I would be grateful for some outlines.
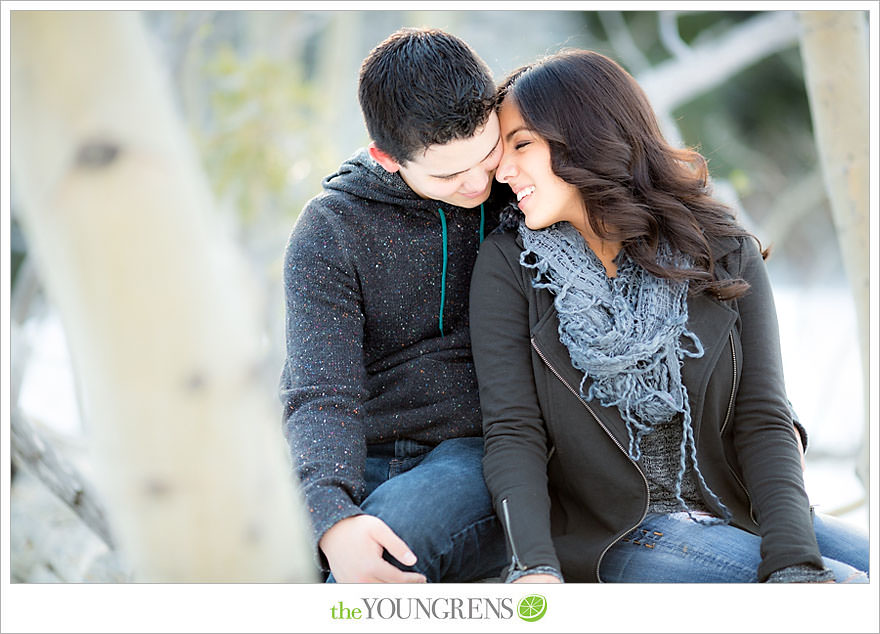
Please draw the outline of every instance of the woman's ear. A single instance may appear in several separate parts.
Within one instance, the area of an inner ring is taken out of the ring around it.
[[[397,172],[400,168],[400,164],[387,153],[383,151],[376,146],[375,142],[371,142],[368,147],[369,155],[386,170],[391,173]]]

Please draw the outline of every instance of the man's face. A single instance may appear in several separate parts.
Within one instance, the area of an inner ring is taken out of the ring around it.
[[[440,145],[432,145],[404,165],[394,163],[405,182],[422,198],[431,199],[466,208],[474,208],[486,201],[490,194],[494,175],[502,154],[499,120],[493,111],[484,126],[478,129],[472,137],[453,141]]]

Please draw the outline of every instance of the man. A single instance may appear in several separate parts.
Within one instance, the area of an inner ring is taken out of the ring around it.
[[[505,543],[482,477],[483,446],[478,394],[470,350],[467,301],[471,272],[482,237],[494,228],[509,192],[492,192],[495,170],[501,155],[499,124],[494,110],[495,87],[488,68],[462,40],[436,29],[403,29],[379,44],[362,63],[358,96],[371,142],[323,181],[324,191],[306,205],[291,235],[286,251],[287,357],[281,381],[286,435],[310,514],[319,564],[337,582],[463,582],[498,575],[505,562]]]

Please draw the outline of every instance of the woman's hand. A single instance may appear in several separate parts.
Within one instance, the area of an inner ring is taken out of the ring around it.
[[[561,584],[562,582],[560,579],[553,575],[547,574],[529,574],[521,577],[512,582],[513,583],[554,583]]]

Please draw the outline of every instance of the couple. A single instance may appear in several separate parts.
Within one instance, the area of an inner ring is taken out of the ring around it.
[[[285,430],[313,529],[316,564],[336,582],[465,582],[500,576],[505,582],[798,582],[867,581],[867,537],[834,519],[813,514],[804,489],[800,445],[807,438],[789,410],[783,383],[775,312],[761,252],[756,242],[710,194],[705,161],[696,153],[666,145],[642,90],[618,64],[593,52],[559,53],[515,72],[497,89],[486,66],[465,42],[437,29],[401,29],[377,46],[361,64],[359,101],[372,143],[323,180],[324,191],[307,204],[291,234],[285,257],[287,356],[281,382]]]

